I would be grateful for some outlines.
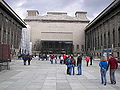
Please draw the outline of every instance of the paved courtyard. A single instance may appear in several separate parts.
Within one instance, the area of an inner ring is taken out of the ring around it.
[[[109,76],[109,72],[107,72],[107,80],[108,82],[106,86],[102,85],[100,82],[100,75],[98,63],[99,63],[98,61],[94,61],[92,66],[86,67],[86,64],[84,60],[83,63],[82,67],[83,71],[83,75],[72,75],[71,76],[66,74],[66,65],[54,64],[50,64],[50,62],[49,61],[45,61],[33,60],[32,61],[30,66],[26,65],[26,66],[23,65],[23,61],[21,60],[12,60],[11,64],[10,62],[11,68],[10,70],[4,70],[0,72],[0,90],[120,90],[120,69],[117,70],[116,74],[117,80],[117,84],[115,85],[110,84]],[[77,74],[77,68],[76,70],[76,74]]]

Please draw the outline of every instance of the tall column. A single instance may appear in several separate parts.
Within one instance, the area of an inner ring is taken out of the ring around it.
[[[3,24],[2,19],[2,13],[0,13],[0,44],[2,41],[1,37],[2,39],[2,22]]]
[[[11,33],[12,29],[11,28],[12,24],[10,23],[12,23],[10,19],[9,28],[10,38],[9,36],[10,40],[9,38],[10,42],[9,40],[10,47],[12,44],[11,42],[12,34],[11,36],[12,31]],[[13,47],[11,47],[11,48],[12,48]]]
[[[8,32],[9,22],[7,16],[6,19],[6,27],[5,25],[6,29],[6,44],[8,44],[9,40],[8,42],[9,35],[8,37]]]

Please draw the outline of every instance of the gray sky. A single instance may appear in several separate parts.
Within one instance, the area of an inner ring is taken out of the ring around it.
[[[32,10],[34,9],[39,11],[40,15],[44,15],[47,13],[45,12],[52,11],[61,11],[66,12],[69,14],[67,15],[74,16],[75,12],[78,11],[83,11],[87,12],[87,15],[88,19],[92,20],[104,9],[113,1],[115,0],[5,0],[12,8],[23,20],[25,18],[27,13],[26,10]]]

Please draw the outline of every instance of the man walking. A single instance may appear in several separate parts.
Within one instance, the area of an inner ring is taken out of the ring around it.
[[[94,57],[90,56],[90,65],[92,65],[92,62],[93,58]]]
[[[73,56],[71,56],[71,76],[73,74],[74,76],[75,70],[76,62]]]
[[[115,72],[118,67],[118,61],[114,58],[112,54],[110,54],[110,58],[108,62],[108,63],[110,67],[110,78],[111,84],[116,84],[115,73]]]
[[[78,73],[77,75],[82,75],[82,71],[81,67],[82,63],[82,55],[81,57],[78,53],[77,63]]]

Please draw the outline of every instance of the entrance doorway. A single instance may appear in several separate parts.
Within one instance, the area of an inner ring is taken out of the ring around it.
[[[41,53],[50,54],[72,54],[73,52],[73,42],[71,41],[41,41]]]

